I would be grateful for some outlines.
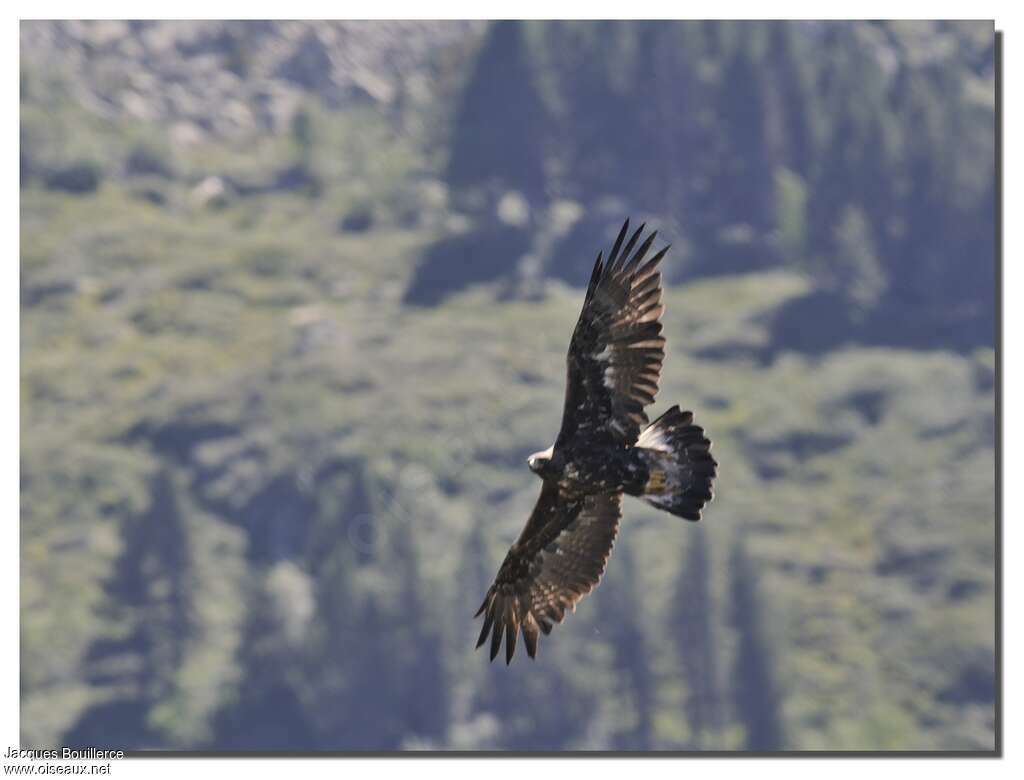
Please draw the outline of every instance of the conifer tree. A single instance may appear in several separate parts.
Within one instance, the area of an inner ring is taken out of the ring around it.
[[[738,637],[738,648],[731,677],[734,715],[744,728],[744,746],[746,750],[759,751],[779,750],[785,747],[782,719],[782,698],[775,681],[774,655],[763,625],[764,614],[758,591],[758,581],[753,562],[747,553],[742,541],[736,541],[730,560],[732,613],[732,621]]]
[[[706,530],[698,525],[688,539],[685,563],[677,584],[672,621],[672,628],[677,645],[683,674],[686,684],[686,710],[694,748],[709,749],[717,746],[722,724],[722,704],[717,661],[718,643],[714,617],[715,611],[711,593],[709,553]]]
[[[518,21],[499,21],[492,25],[483,43],[455,114],[447,179],[456,192],[470,188],[496,186],[520,191],[533,201],[545,196],[544,152],[545,144],[545,111],[534,84],[534,77],[523,33],[523,23]]]

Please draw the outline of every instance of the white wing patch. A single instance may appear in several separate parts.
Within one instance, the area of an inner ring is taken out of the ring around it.
[[[660,427],[650,426],[642,431],[637,441],[638,447],[666,452],[672,451],[669,443],[666,438],[664,429]]]
[[[604,370],[603,383],[606,388],[614,391],[616,387],[616,371],[614,365],[610,365]]]

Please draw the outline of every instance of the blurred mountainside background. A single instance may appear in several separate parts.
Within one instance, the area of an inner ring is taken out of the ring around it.
[[[558,749],[992,749],[994,742],[995,43],[992,23],[505,22],[22,22],[21,27],[21,652],[23,745],[225,750]],[[552,441],[561,414],[565,352],[596,251],[608,247],[625,216],[647,221],[672,248],[665,262],[667,359],[655,415],[677,401],[708,429],[721,465],[715,501],[696,525],[626,500],[623,527],[603,583],[541,646],[537,661],[490,666],[474,648],[476,607],[540,490],[524,458]]]

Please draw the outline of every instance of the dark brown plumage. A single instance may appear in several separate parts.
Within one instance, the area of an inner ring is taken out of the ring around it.
[[[544,480],[541,495],[521,535],[511,547],[476,616],[485,616],[477,647],[490,640],[490,656],[493,661],[505,640],[506,661],[510,663],[521,631],[529,657],[535,658],[540,631],[547,634],[601,579],[619,528],[622,493],[634,495],[657,507],[687,519],[699,520],[702,508],[713,497],[711,488],[717,466],[702,428],[693,424],[693,415],[674,406],[651,425],[644,410],[657,394],[665,343],[659,319],[664,310],[658,268],[668,246],[644,262],[657,234],[653,233],[637,247],[644,225],[628,237],[628,219],[618,236],[606,263],[599,253],[568,351],[567,391],[561,428],[554,446],[529,458],[530,468]]]

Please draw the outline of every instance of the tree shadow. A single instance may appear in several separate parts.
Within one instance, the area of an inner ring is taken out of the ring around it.
[[[446,298],[474,284],[483,283],[513,276],[519,260],[530,248],[529,234],[525,229],[499,224],[491,224],[463,234],[443,238],[427,249],[403,298],[403,303],[421,306],[436,306]]]

